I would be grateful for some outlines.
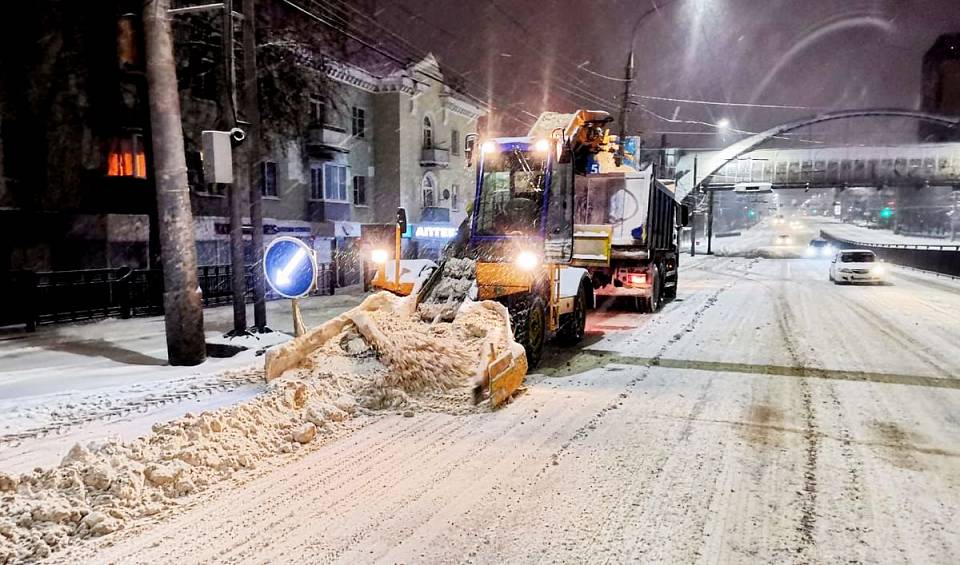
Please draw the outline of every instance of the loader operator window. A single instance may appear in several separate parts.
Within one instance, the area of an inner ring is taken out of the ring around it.
[[[480,196],[477,211],[477,235],[496,236],[529,235],[540,232],[541,215],[547,166],[547,161],[544,157],[516,149],[484,157]]]

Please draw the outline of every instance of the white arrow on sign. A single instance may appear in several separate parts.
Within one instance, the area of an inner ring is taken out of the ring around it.
[[[290,274],[302,261],[306,256],[306,251],[304,248],[300,247],[288,263],[283,267],[277,271],[275,279],[278,285],[285,286],[290,283]]]

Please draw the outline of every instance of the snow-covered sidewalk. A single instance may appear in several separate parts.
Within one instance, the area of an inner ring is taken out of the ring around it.
[[[212,409],[250,398],[262,390],[262,354],[265,348],[291,339],[292,323],[289,300],[268,302],[268,322],[274,333],[229,340],[221,336],[232,327],[232,306],[204,310],[207,343],[227,343],[248,348],[229,358],[211,358],[197,367],[176,367],[167,365],[163,317],[108,319],[90,323],[41,327],[36,333],[27,333],[19,328],[7,328],[0,332],[0,472],[22,472],[37,466],[55,465],[75,442],[114,437],[131,439],[147,432],[154,423],[174,419],[186,413]],[[359,287],[350,287],[336,295],[305,299],[300,303],[307,326],[316,325],[358,304],[365,295]],[[248,308],[248,321],[252,321],[252,308]]]
[[[939,238],[915,236],[896,234],[889,230],[873,229],[847,224],[834,223],[822,226],[822,232],[834,238],[866,244],[899,245],[958,246],[960,241],[952,241],[948,238]]]

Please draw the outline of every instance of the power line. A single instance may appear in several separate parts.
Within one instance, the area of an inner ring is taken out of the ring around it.
[[[816,107],[774,104],[765,104],[743,103],[688,99],[676,98],[647,95],[631,95],[631,97],[649,100],[667,101],[671,102],[734,107],[764,108],[769,109],[810,110],[818,110],[824,108]]]
[[[360,36],[356,33],[308,10],[290,0],[282,0],[282,2],[323,25],[338,32],[364,46],[398,64],[405,68],[411,64],[410,60],[405,60],[385,49]],[[462,94],[493,111],[497,109],[494,105],[484,101],[464,91]],[[442,85],[447,84],[442,77],[438,77],[419,68],[418,73]],[[528,127],[533,125],[507,113],[504,116]]]

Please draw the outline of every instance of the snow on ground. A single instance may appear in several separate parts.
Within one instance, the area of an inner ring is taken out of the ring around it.
[[[819,237],[820,220],[803,218],[789,221],[775,226],[770,219],[766,219],[752,227],[741,231],[740,235],[721,237],[714,236],[712,248],[717,255],[732,257],[801,258],[811,239]],[[780,237],[785,235],[788,239]]]
[[[209,342],[244,346],[250,348],[230,358],[211,358],[199,367],[174,367],[167,365],[163,318],[108,319],[84,324],[43,326],[35,333],[27,333],[19,328],[6,328],[0,337],[0,471],[15,472],[56,464],[75,442],[117,437],[128,440],[146,433],[155,422],[178,418],[188,411],[207,410],[248,399],[263,391],[261,349],[291,339],[292,325],[289,300],[268,302],[268,321],[275,333],[226,340],[221,335],[232,328],[232,306],[204,310],[206,336]],[[315,325],[357,304],[363,296],[358,287],[334,296],[309,298],[301,302],[306,324]],[[252,307],[248,309],[248,321],[253,321]]]
[[[871,229],[850,224],[832,223],[821,228],[835,238],[864,243],[911,245],[931,245],[935,246],[946,245],[960,245],[960,241],[951,241],[949,237],[941,238],[903,235],[894,233],[890,230],[878,229]]]
[[[55,563],[341,562],[423,562],[518,563],[522,562],[953,563],[960,561],[960,447],[960,325],[956,321],[960,295],[951,283],[895,270],[889,286],[835,286],[827,281],[825,261],[719,257],[693,260],[681,272],[679,298],[655,315],[608,311],[592,315],[584,347],[571,350],[550,347],[543,366],[528,378],[528,392],[500,411],[454,415],[436,412],[359,419],[352,433],[315,449],[260,467],[264,472],[191,498],[178,510],[133,523],[127,530],[84,542],[52,557]]]

